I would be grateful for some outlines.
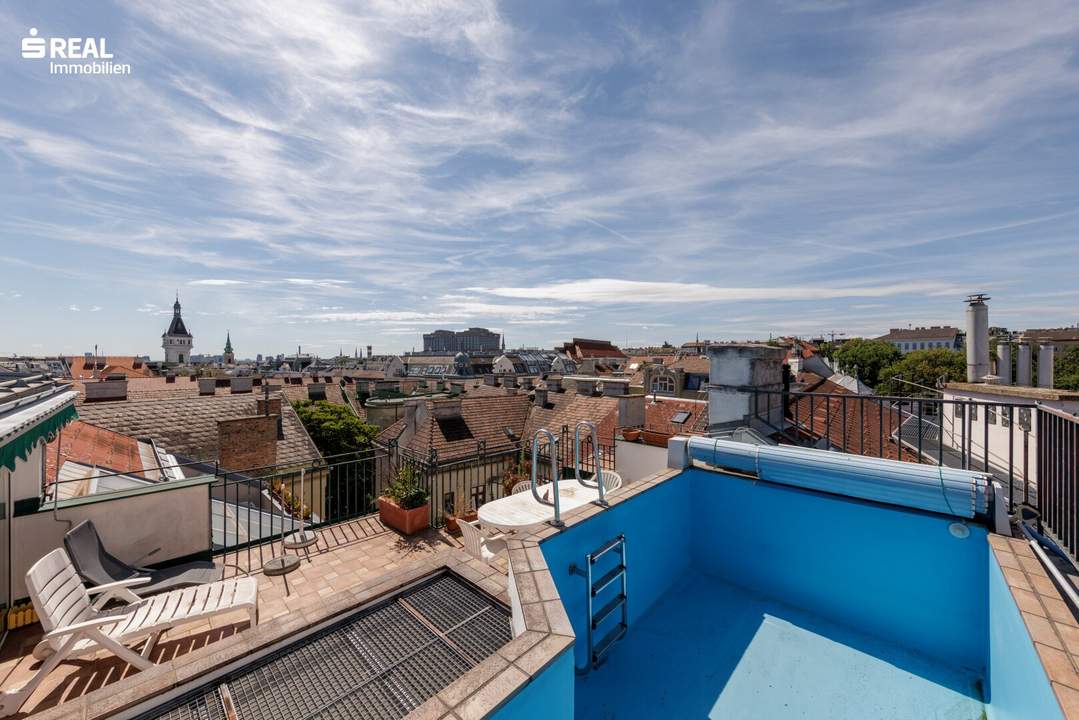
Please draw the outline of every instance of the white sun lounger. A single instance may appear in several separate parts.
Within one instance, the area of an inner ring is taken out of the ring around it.
[[[147,577],[129,579],[86,589],[66,552],[58,547],[35,563],[27,573],[26,581],[32,602],[46,634],[34,651],[34,657],[45,660],[32,679],[23,687],[5,691],[0,697],[0,717],[14,714],[43,679],[63,660],[107,649],[139,669],[146,669],[154,665],[148,658],[161,634],[167,630],[229,612],[247,610],[253,627],[257,622],[257,580],[252,577],[224,580],[165,593],[142,599],[130,589],[149,581]],[[121,607],[105,610],[104,606],[113,599],[129,603]],[[145,642],[140,653],[126,646],[141,640]]]

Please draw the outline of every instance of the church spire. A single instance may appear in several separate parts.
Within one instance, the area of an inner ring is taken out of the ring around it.
[[[231,354],[233,350],[231,343],[230,333],[227,329],[227,334],[226,343],[224,349],[224,353]]]

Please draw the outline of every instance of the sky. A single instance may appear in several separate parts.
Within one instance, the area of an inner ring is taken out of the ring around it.
[[[220,353],[228,330],[239,358],[302,349],[324,357],[370,344],[380,352],[410,351],[430,329],[484,326],[505,333],[507,345],[551,347],[575,336],[641,344],[829,333],[870,336],[908,325],[962,324],[965,294],[988,292],[991,323],[1017,329],[1079,323],[1079,56],[1079,2],[1046,0],[905,3],[804,0],[725,2],[331,2],[124,2],[8,2],[0,9],[0,159],[0,354],[108,353],[162,356],[160,341],[178,292],[196,353]],[[24,59],[18,50],[32,27],[39,37],[100,37],[130,75],[52,75],[48,59]]]

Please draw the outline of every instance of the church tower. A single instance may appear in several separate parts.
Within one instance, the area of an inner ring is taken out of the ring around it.
[[[167,330],[162,336],[162,346],[164,350],[166,363],[181,364],[189,363],[193,342],[193,336],[188,332],[181,316],[181,306],[177,295],[173,308],[173,315],[172,320]]]
[[[229,331],[227,331],[226,343],[224,348],[223,359],[224,364],[229,365],[235,365],[235,359]]]

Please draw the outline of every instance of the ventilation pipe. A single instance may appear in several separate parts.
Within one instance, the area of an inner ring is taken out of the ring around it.
[[[1038,380],[1038,386],[1044,388],[1052,388],[1054,384],[1054,358],[1055,350],[1054,346],[1047,341],[1039,345],[1037,374]]]
[[[1031,346],[1028,338],[1022,337],[1019,342],[1017,354],[1016,371],[1016,385],[1026,387],[1032,386],[1032,367]]]
[[[996,374],[999,379],[999,383],[1005,385],[1012,385],[1012,379],[1011,346],[1006,340],[999,343],[996,350],[997,354],[997,369]]]
[[[977,293],[967,297],[968,306],[966,313],[966,328],[967,382],[983,382],[985,377],[990,373],[989,363],[988,326],[988,308],[984,301],[991,299],[986,294]]]

